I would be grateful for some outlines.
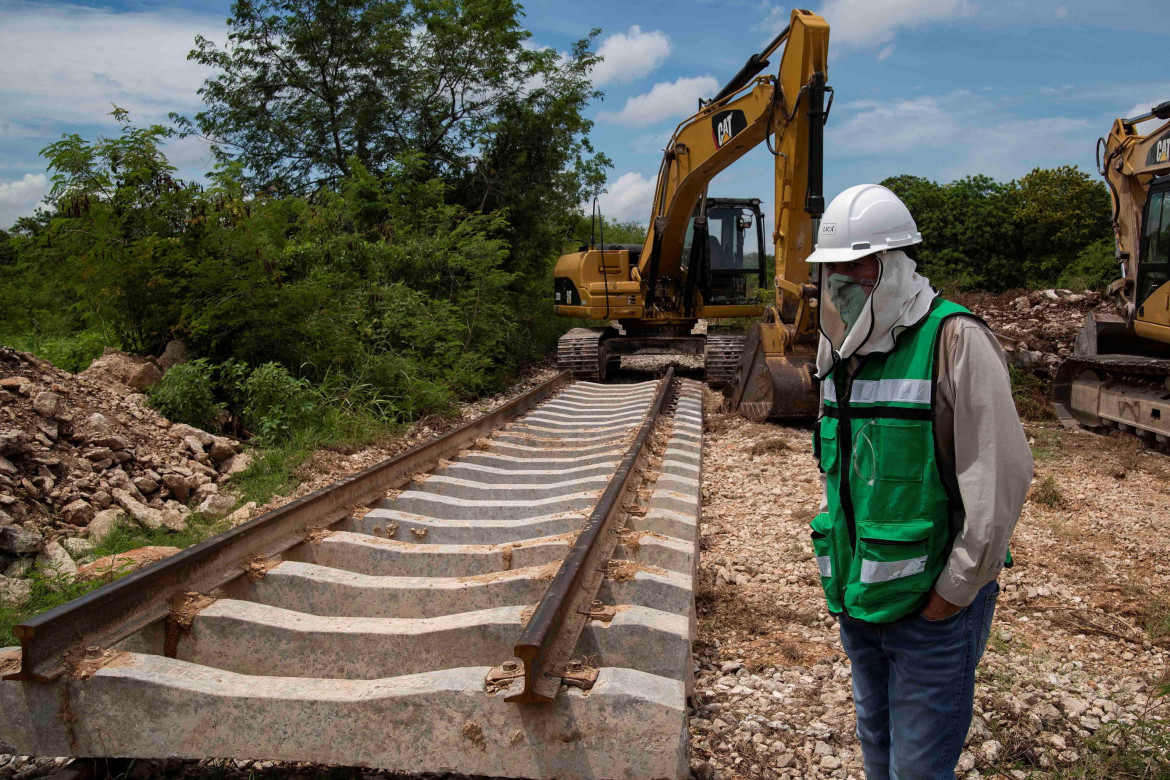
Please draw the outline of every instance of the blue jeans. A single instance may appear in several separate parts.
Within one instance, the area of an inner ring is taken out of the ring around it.
[[[971,722],[974,693],[975,668],[986,648],[999,589],[997,582],[984,586],[971,604],[948,618],[932,622],[919,615],[891,624],[859,624],[840,619],[841,640],[851,663],[857,726],[868,780],[954,780],[954,771]]]

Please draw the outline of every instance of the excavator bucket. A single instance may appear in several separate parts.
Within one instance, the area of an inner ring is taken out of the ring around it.
[[[731,388],[727,404],[729,411],[737,411],[746,418],[755,422],[812,419],[817,418],[819,405],[818,384],[814,378],[816,356],[811,352],[784,352],[778,328],[785,326],[772,322],[754,323],[748,332],[735,384]]]

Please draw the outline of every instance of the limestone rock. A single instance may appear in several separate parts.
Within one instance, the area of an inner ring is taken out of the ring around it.
[[[231,476],[241,473],[249,468],[253,461],[252,457],[249,453],[244,452],[235,455],[222,463],[221,467],[224,474]]]
[[[4,570],[3,575],[10,578],[22,578],[27,576],[34,566],[34,561],[28,557],[23,557],[15,560]]]
[[[134,520],[148,530],[156,530],[163,527],[164,523],[160,512],[138,501],[126,490],[115,488],[113,492],[113,498]]]
[[[192,478],[175,473],[169,473],[162,476],[162,482],[170,491],[179,502],[186,502],[190,494]]]
[[[181,423],[175,423],[168,429],[168,434],[171,438],[182,440],[189,436],[195,438],[203,446],[207,446],[211,445],[215,438],[212,434],[189,425]]]
[[[94,509],[85,501],[80,498],[64,506],[61,510],[61,514],[64,520],[73,525],[82,526],[86,525],[94,518],[95,514]]]
[[[96,546],[92,540],[86,539],[79,537],[70,537],[62,540],[61,544],[71,557],[75,560],[93,551]]]
[[[39,533],[14,525],[8,525],[0,528],[0,549],[17,554],[28,554],[36,552],[39,548],[42,540]]]
[[[40,415],[48,419],[52,419],[56,416],[61,405],[61,399],[57,394],[50,391],[43,391],[36,396],[33,402],[34,410]]]
[[[0,606],[12,609],[22,607],[31,597],[31,583],[26,579],[18,579],[0,576]]]
[[[203,501],[208,497],[217,493],[218,493],[218,485],[210,481],[199,485],[194,492],[194,497],[196,501]]]
[[[213,520],[217,520],[225,517],[231,513],[235,503],[235,499],[231,496],[217,493],[207,496],[205,500],[199,505],[197,511],[205,517]]]
[[[9,457],[22,454],[29,449],[29,443],[27,435],[22,431],[18,429],[5,429],[0,431],[0,455]]]
[[[159,489],[159,484],[154,480],[148,477],[144,476],[132,480],[139,491],[145,495],[155,492]]]
[[[248,502],[230,514],[227,518],[228,523],[233,527],[240,525],[250,520],[257,506],[255,502]]]
[[[87,526],[89,537],[95,544],[101,544],[125,519],[125,513],[119,509],[106,509],[96,515]]]
[[[2,456],[0,456],[0,475],[13,476],[19,472],[14,465],[8,460]]]
[[[97,579],[111,580],[166,558],[179,552],[179,548],[167,546],[147,546],[100,558],[89,564],[80,567],[78,575],[82,581]]]
[[[93,413],[86,420],[81,427],[81,431],[82,437],[88,440],[114,435],[114,430],[112,425],[104,415],[100,413]]]
[[[43,549],[37,560],[37,565],[47,580],[48,587],[52,590],[59,590],[73,582],[77,575],[78,569],[76,564],[66,551],[59,543],[54,541],[45,544]]]
[[[172,508],[164,508],[159,511],[162,522],[170,531],[181,532],[187,530],[188,525],[182,513]]]
[[[153,363],[147,362],[140,365],[131,375],[127,380],[127,384],[131,387],[138,390],[145,390],[162,378],[162,371]]]
[[[187,362],[189,355],[189,351],[185,343],[179,340],[172,340],[167,344],[163,354],[157,360],[158,366],[165,372],[172,366]]]
[[[223,437],[215,437],[207,452],[213,460],[217,462],[224,461],[234,456],[236,451],[234,447],[229,440]]]

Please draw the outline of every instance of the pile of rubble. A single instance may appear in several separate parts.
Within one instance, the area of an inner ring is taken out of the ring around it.
[[[141,390],[161,377],[172,349],[157,363],[110,350],[82,374],[71,375],[29,354],[0,346],[0,606],[17,607],[29,597],[28,575],[35,569],[57,582],[100,575],[110,567],[94,559],[92,552],[122,523],[133,523],[147,530],[183,532],[193,508],[205,517],[219,520],[232,512],[237,500],[219,487],[250,463],[239,442],[185,425],[173,424],[149,407]]]
[[[1050,289],[1026,293],[1012,292],[1001,295],[974,293],[959,295],[956,300],[984,319],[998,336],[1010,363],[1050,380],[1060,363],[1073,353],[1077,336],[1083,328],[1086,316],[1091,311],[1099,313],[1115,313],[1115,306],[1097,292],[1078,293],[1065,289]]]

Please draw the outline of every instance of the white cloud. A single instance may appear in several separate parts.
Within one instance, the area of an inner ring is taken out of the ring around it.
[[[607,192],[599,196],[598,203],[604,217],[609,221],[622,221],[635,220],[641,222],[647,222],[653,203],[655,179],[646,177],[637,172],[626,172],[607,187]]]
[[[1055,14],[1057,18],[1063,19],[1068,17],[1068,8],[1062,5],[1057,7]]]
[[[876,55],[877,61],[883,61],[889,57],[893,52],[895,48],[894,44],[888,44]]]
[[[697,110],[699,97],[713,97],[721,85],[712,75],[689,78],[683,77],[673,82],[659,82],[649,92],[629,98],[619,112],[603,112],[597,117],[601,120],[631,126],[644,126],[670,119],[676,119],[691,115]]]
[[[639,26],[633,25],[627,33],[615,33],[602,42],[597,52],[604,59],[593,70],[593,84],[599,86],[609,83],[629,83],[650,73],[665,61],[672,51],[672,45],[669,36],[660,31],[643,32]]]
[[[1027,173],[1034,167],[1091,161],[1092,141],[1101,130],[1085,119],[1057,116],[1035,119],[1015,118],[990,99],[962,89],[947,94],[881,101],[864,100],[841,107],[848,120],[828,128],[825,155],[837,158],[866,157],[888,160],[891,167],[883,176],[903,172],[905,155],[920,159],[928,154],[937,161],[933,175],[945,181],[976,173],[1007,181]]]
[[[859,156],[903,152],[924,146],[928,147],[944,143],[960,134],[962,126],[944,103],[962,103],[959,99],[941,99],[930,96],[924,96],[906,99],[856,101],[844,106],[834,108],[834,115],[847,117],[841,123],[830,122],[827,134],[827,154],[838,156]],[[968,93],[951,93],[956,97]]]
[[[832,44],[857,48],[876,48],[892,41],[898,30],[970,17],[977,12],[978,6],[971,0],[827,0],[817,12],[830,24]],[[790,7],[767,4],[768,14],[760,26],[774,35],[790,23]]]
[[[52,6],[28,3],[11,3],[3,6],[4,23],[0,27],[0,70],[5,76],[0,86],[0,138],[26,137],[40,134],[50,124],[105,123],[113,102],[129,110],[135,123],[163,121],[169,111],[189,112],[202,105],[196,92],[211,71],[185,59],[197,33],[217,40],[226,33],[221,15],[203,17],[181,12],[122,12],[76,5]]]
[[[34,174],[28,173],[19,180],[10,182],[0,182],[0,229],[8,229],[18,218],[32,215],[50,188],[48,177],[42,173]]]

